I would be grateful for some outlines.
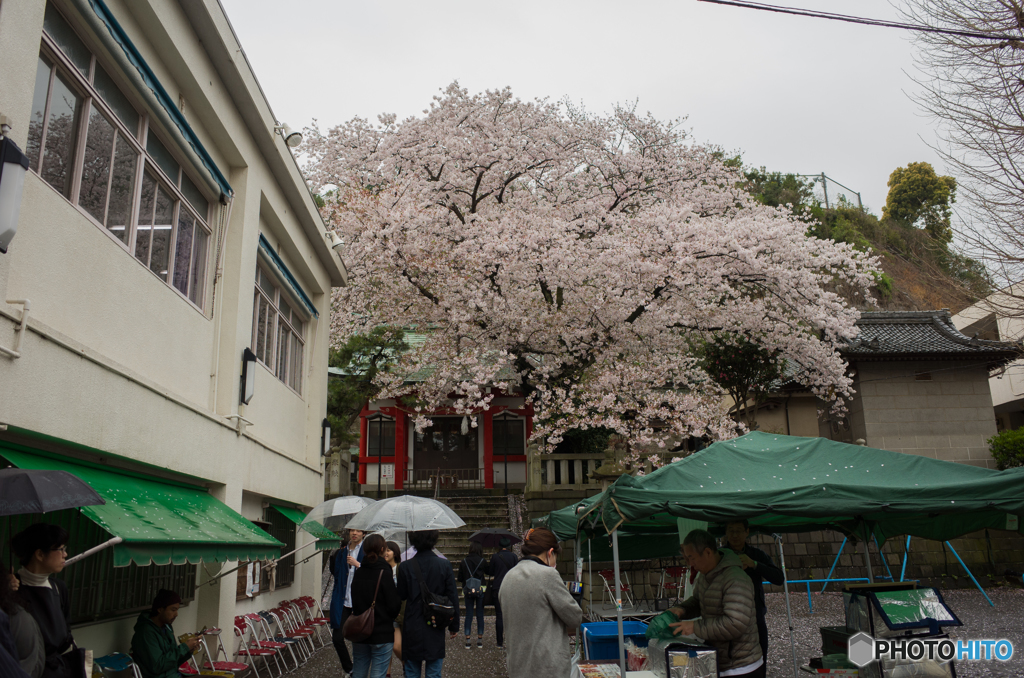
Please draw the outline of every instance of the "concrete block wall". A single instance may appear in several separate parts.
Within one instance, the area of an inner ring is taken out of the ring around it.
[[[856,388],[859,395],[850,408],[851,429],[847,435],[849,442],[861,437],[872,447],[995,469],[986,440],[997,433],[987,370],[984,365],[976,362],[933,361],[908,362],[899,363],[877,362],[856,363]],[[918,378],[925,373],[930,379]]]

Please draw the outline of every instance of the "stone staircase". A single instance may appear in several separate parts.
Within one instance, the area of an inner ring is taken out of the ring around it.
[[[459,563],[467,556],[469,547],[469,536],[481,528],[488,527],[509,529],[508,510],[508,499],[504,496],[451,496],[437,498],[454,511],[467,523],[464,527],[441,531],[437,547],[451,563],[457,580]],[[485,560],[489,560],[495,549],[485,547],[484,554]],[[460,598],[464,609],[461,586],[458,586]]]

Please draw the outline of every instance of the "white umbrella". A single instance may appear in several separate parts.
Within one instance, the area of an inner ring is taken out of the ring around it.
[[[313,508],[303,521],[303,526],[307,523],[315,522],[335,532],[345,529],[350,519],[366,507],[375,503],[375,500],[365,497],[352,495],[334,498],[326,501]]]
[[[365,532],[390,533],[401,531],[441,530],[464,526],[465,522],[451,509],[441,502],[428,498],[404,495],[378,501],[364,508],[348,522],[347,528],[361,530]]]

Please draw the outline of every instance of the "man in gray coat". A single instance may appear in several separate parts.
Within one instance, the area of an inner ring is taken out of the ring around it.
[[[680,621],[671,625],[677,635],[695,635],[717,650],[718,674],[723,678],[764,678],[766,672],[758,637],[753,586],[749,577],[742,568],[740,558],[730,550],[719,550],[713,535],[703,530],[693,530],[685,537],[681,548],[684,557],[698,572],[693,595],[670,610],[681,619],[701,618],[694,621]]]

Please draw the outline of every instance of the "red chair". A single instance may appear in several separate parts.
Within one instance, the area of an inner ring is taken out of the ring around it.
[[[680,598],[684,589],[683,580],[687,568],[682,566],[670,566],[662,569],[662,573],[658,598],[668,598],[670,593],[674,593],[674,598]],[[670,581],[665,581],[667,577]]]
[[[615,592],[621,593],[628,606],[633,607],[635,605],[630,592],[630,586],[627,573],[620,572],[622,579],[625,583],[620,583],[616,588],[615,583],[613,570],[602,570],[598,572],[603,581],[605,589],[613,606],[617,604],[618,597]]]
[[[249,665],[240,662],[230,661],[221,639],[221,628],[208,628],[201,634],[200,639],[207,659],[201,665],[202,669],[231,672],[238,678],[247,675],[250,671]],[[209,648],[209,637],[216,638],[217,650],[212,653]],[[223,656],[223,660],[218,659]]]
[[[241,658],[252,667],[258,678],[260,674],[256,661],[257,657],[262,659],[268,675],[273,674],[269,658],[273,658],[278,670],[278,678],[282,677],[284,672],[277,656],[279,648],[261,647],[256,637],[246,639],[250,632],[250,628],[244,617],[234,617],[234,633],[238,641],[234,656],[235,660]]]

